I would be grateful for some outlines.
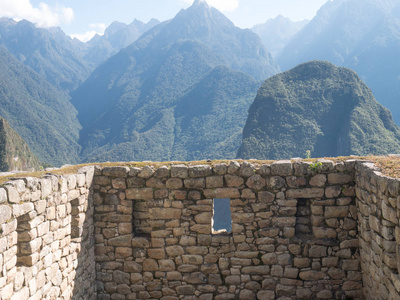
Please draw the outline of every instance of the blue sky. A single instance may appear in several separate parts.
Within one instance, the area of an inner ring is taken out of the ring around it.
[[[189,7],[194,0],[71,0],[0,0],[0,16],[11,17],[17,19],[27,19],[41,27],[60,26],[67,34],[76,36],[85,40],[96,32],[102,34],[106,26],[115,21],[131,23],[135,18],[146,22],[153,17],[161,21],[173,18],[180,10]],[[221,11],[239,27],[248,28],[266,21],[279,15],[283,15],[295,21],[312,18],[324,3],[332,0],[206,0],[208,4],[215,7]]]

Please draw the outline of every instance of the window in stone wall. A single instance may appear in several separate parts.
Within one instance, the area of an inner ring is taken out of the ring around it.
[[[310,199],[305,199],[301,198],[297,200],[296,222],[295,229],[295,234],[298,235],[311,235],[312,233],[311,218]]]
[[[230,205],[230,199],[228,198],[217,198],[213,200],[213,207],[212,228],[212,232],[213,234],[224,233],[230,233],[232,230],[232,223]]]

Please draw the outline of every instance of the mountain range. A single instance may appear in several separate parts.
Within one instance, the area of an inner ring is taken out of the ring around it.
[[[72,102],[78,110],[78,117],[82,125],[80,139],[83,160],[186,160],[201,158],[215,158],[218,154],[210,150],[219,147],[228,140],[233,139],[232,144],[224,150],[219,151],[218,157],[226,156],[235,157],[235,145],[240,145],[240,132],[246,118],[246,112],[258,88],[257,80],[262,80],[278,72],[279,68],[269,53],[264,49],[258,36],[249,30],[243,30],[236,27],[222,14],[202,1],[197,0],[192,6],[179,12],[175,18],[157,25],[140,37],[137,41],[103,63],[92,74],[72,95]],[[228,126],[222,122],[209,119],[215,118],[223,120],[226,116],[234,126]],[[200,149],[196,146],[201,140],[213,142],[203,145]],[[240,109],[233,115],[226,115],[235,109]],[[187,132],[188,128],[196,128],[196,132]],[[215,91],[213,96],[206,92]],[[203,87],[207,87],[208,91],[202,91]],[[206,105],[200,110],[196,108]],[[208,137],[201,136],[206,133]]]
[[[25,20],[0,19],[0,114],[21,137],[41,162],[57,166],[67,163],[99,161],[231,159],[237,156],[249,158],[287,158],[291,156],[303,156],[307,149],[315,156],[399,152],[398,135],[399,129],[392,119],[391,113],[374,100],[389,107],[398,123],[400,118],[399,97],[400,63],[396,56],[400,50],[400,0],[329,0],[310,22],[294,22],[280,16],[251,29],[239,29],[221,13],[202,0],[196,0],[190,8],[181,11],[172,19],[161,23],[155,19],[145,23],[135,20],[130,24],[114,22],[100,35],[85,43],[69,37],[59,28],[39,28]],[[283,70],[291,70],[280,74],[280,65]],[[334,65],[349,67],[351,71]]]

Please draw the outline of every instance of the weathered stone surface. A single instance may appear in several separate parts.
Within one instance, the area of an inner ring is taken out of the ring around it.
[[[174,219],[179,219],[181,216],[182,210],[177,208],[152,208],[150,209],[149,210],[149,214],[151,219],[155,219],[156,220],[161,219],[165,220]]]
[[[112,177],[119,177],[126,178],[129,171],[129,168],[127,167],[104,167],[102,171],[103,176]]]
[[[240,164],[236,161],[231,161],[228,167],[228,173],[231,174],[235,174],[240,168]]]
[[[153,198],[153,188],[133,188],[131,189],[127,189],[126,192],[126,197],[127,199],[136,200],[152,200]]]
[[[189,177],[195,178],[200,177],[204,177],[212,175],[212,171],[211,166],[207,165],[198,165],[196,166],[190,166],[189,169]]]
[[[247,179],[246,184],[249,188],[259,191],[257,190],[261,190],[265,185],[265,179],[261,177],[261,176],[257,174],[258,175],[253,175]]]
[[[354,177],[349,174],[341,173],[332,173],[328,175],[328,182],[331,184],[343,184],[352,182],[354,179],[352,178]]]
[[[262,191],[258,193],[258,197],[259,201],[263,203],[267,203],[268,204],[273,202],[275,198],[275,194],[266,191]]]
[[[232,188],[219,188],[215,189],[205,189],[204,192],[205,197],[208,198],[212,199],[219,198],[238,198],[240,197],[240,193],[238,189]]]
[[[347,206],[327,206],[329,207],[325,207],[325,214],[324,214],[326,218],[343,218],[347,216],[349,211],[349,207]]]
[[[208,176],[210,177],[206,177],[206,188],[210,189],[215,188],[222,188],[224,185],[224,177],[222,176]]]
[[[171,165],[171,177],[175,177],[179,178],[184,179],[188,177],[188,167],[184,165]]]
[[[339,196],[341,192],[341,187],[339,186],[329,186],[331,187],[327,187],[325,191],[325,194],[327,198],[335,198]]]
[[[216,164],[213,169],[214,173],[220,175],[224,175],[226,174],[228,170],[228,166],[224,163],[220,163],[222,164]]]
[[[271,174],[273,175],[284,176],[288,176],[292,175],[292,164],[290,160],[280,160],[282,161],[277,161],[271,164]]]
[[[242,269],[242,273],[245,274],[265,275],[268,275],[270,271],[270,268],[267,266],[250,266],[246,267],[243,267]]]
[[[205,188],[205,179],[203,178],[188,178],[190,179],[185,179],[184,182],[185,187],[189,189],[201,189]]]
[[[242,177],[234,175],[230,175],[228,174],[226,175],[225,176],[225,180],[228,187],[239,187],[243,185],[244,183],[244,179]]]
[[[0,224],[6,223],[11,217],[12,211],[11,207],[10,207],[7,205],[0,205]]]
[[[245,177],[249,177],[253,175],[254,175],[256,170],[254,165],[246,161],[244,161],[241,166],[239,170],[239,175]]]
[[[316,280],[320,280],[325,278],[326,274],[323,272],[311,270],[309,271],[303,271],[299,273],[299,277],[303,280],[309,280],[311,281]]]
[[[309,182],[311,186],[316,187],[323,187],[325,184],[327,180],[326,175],[322,174],[317,174],[311,178]]]
[[[291,189],[286,192],[286,196],[288,199],[303,198],[322,198],[324,195],[324,189],[320,188],[306,188],[302,189]]]

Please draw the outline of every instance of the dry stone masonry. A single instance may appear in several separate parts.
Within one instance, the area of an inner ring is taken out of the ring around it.
[[[141,168],[119,167],[85,167],[76,174],[62,176],[48,175],[43,178],[23,178],[7,182],[0,190],[0,299],[99,299],[103,300],[126,299],[201,300],[224,299],[400,299],[399,263],[400,247],[400,230],[398,221],[400,214],[399,180],[383,176],[370,163],[354,160],[339,162],[321,160],[321,164],[299,161],[277,161],[268,165],[253,161],[190,166],[178,163],[163,167],[146,166]],[[213,200],[219,198],[229,198],[233,231],[215,233],[212,228]]]

